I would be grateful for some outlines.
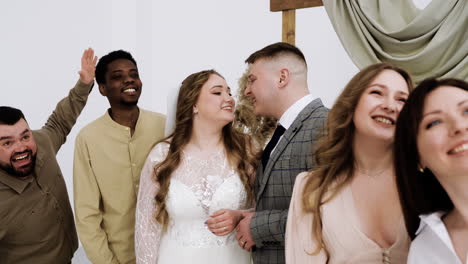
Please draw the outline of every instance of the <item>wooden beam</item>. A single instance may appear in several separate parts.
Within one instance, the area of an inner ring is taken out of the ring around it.
[[[282,41],[290,44],[295,45],[295,14],[296,14],[294,9],[290,10],[287,10],[282,12]]]
[[[270,11],[274,12],[279,11],[281,11],[293,9],[298,9],[312,7],[323,6],[323,1],[321,0],[270,0]]]

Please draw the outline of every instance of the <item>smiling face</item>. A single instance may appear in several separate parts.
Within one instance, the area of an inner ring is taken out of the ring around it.
[[[22,177],[30,175],[34,169],[35,159],[37,151],[37,147],[28,124],[24,119],[21,119],[13,125],[6,125],[4,124],[0,125],[0,168],[9,174],[16,177]]]
[[[404,78],[398,72],[391,70],[384,70],[378,75],[364,91],[360,98],[354,113],[353,120],[356,130],[355,136],[361,136],[381,139],[391,143],[393,140],[395,125],[398,115],[408,96],[408,85]]]
[[[230,89],[223,78],[216,74],[211,74],[208,80],[204,83],[202,87],[194,109],[195,116],[194,117],[194,122],[200,121],[207,122],[213,122],[222,127],[234,120],[235,102],[232,97]]]
[[[274,102],[277,100],[277,94],[275,93],[279,77],[265,59],[260,59],[251,65],[250,70],[248,76],[248,82],[244,94],[249,97],[252,101],[254,107],[254,111],[255,115],[260,116],[268,116],[272,117],[276,111]]]
[[[102,95],[107,97],[111,106],[132,106],[137,105],[141,93],[142,85],[136,65],[132,61],[125,59],[117,59],[107,65],[107,71],[105,74],[105,83],[99,85],[99,89]]]
[[[439,180],[442,184],[447,177],[454,178],[457,176],[468,176],[468,92],[460,88],[451,86],[442,86],[431,92],[426,98],[421,121],[419,125],[417,139],[417,143],[421,166],[429,168]]]

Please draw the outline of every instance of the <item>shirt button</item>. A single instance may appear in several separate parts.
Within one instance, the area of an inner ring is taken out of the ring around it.
[[[134,163],[130,164],[134,167],[137,165]]]
[[[140,187],[139,186],[139,184],[136,184],[136,188]]]

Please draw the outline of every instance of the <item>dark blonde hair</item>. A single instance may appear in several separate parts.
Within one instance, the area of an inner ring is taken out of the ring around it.
[[[322,227],[321,206],[332,199],[341,189],[341,188],[351,180],[354,174],[354,166],[355,158],[353,152],[353,143],[355,131],[355,126],[353,121],[354,113],[361,96],[378,75],[385,70],[392,70],[400,74],[405,80],[408,86],[409,92],[414,88],[409,74],[404,70],[385,63],[380,63],[369,66],[362,70],[352,78],[338,98],[328,114],[328,118],[326,126],[326,133],[320,138],[315,154],[317,169],[309,173],[302,196],[302,202],[305,213],[313,213],[312,236],[317,242],[317,247],[311,254],[315,255],[324,250],[329,260],[329,253],[324,243],[322,232]],[[339,179],[339,175],[345,176]]]
[[[193,126],[193,107],[196,103],[198,99],[203,85],[207,82],[211,75],[215,74],[223,78],[220,74],[213,70],[205,70],[190,75],[183,81],[178,95],[175,125],[175,129],[173,133],[160,141],[170,143],[168,153],[165,159],[154,167],[155,180],[159,183],[159,190],[155,198],[156,204],[158,209],[155,216],[156,220],[166,229],[169,217],[166,207],[166,200],[170,184],[171,175],[180,164],[182,157],[182,151],[191,138]],[[230,164],[238,173],[247,193],[248,202],[253,201],[253,194],[251,178],[257,165],[257,161],[254,157],[253,148],[250,138],[245,134],[239,132],[233,129],[232,122],[223,127],[222,132],[222,140]]]

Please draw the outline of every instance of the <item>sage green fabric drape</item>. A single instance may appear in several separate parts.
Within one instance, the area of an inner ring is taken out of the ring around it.
[[[413,75],[415,81],[419,82],[430,76],[441,77],[451,77],[468,80],[468,0],[432,0],[424,10],[417,9],[411,0],[324,0],[324,5],[332,23],[345,49],[355,64],[361,69],[371,64],[382,62],[388,62],[405,69]]]

